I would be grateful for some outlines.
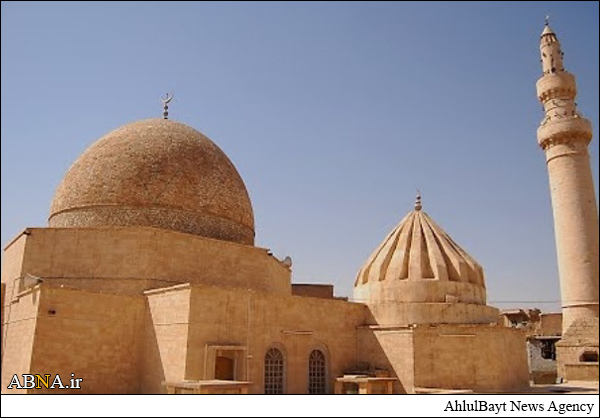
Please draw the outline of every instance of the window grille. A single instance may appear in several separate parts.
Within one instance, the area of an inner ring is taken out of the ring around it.
[[[309,394],[314,395],[326,394],[327,386],[327,369],[326,358],[323,352],[318,350],[316,350],[311,353],[309,360]]]
[[[284,394],[284,377],[285,363],[283,355],[279,349],[272,348],[267,351],[265,358],[265,394],[270,395]]]

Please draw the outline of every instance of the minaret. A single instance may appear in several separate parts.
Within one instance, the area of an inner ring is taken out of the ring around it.
[[[598,213],[588,150],[588,146],[592,138],[592,129],[590,121],[582,117],[577,111],[575,99],[577,93],[575,77],[563,68],[563,53],[557,37],[546,21],[541,37],[540,46],[543,75],[536,84],[538,97],[544,108],[545,116],[537,132],[538,143],[545,152],[549,176],[554,219],[561,292],[563,319],[563,335],[574,321],[581,318],[599,318],[599,233]]]

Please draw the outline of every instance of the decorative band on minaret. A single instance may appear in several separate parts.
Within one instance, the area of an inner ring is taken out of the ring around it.
[[[561,290],[563,318],[563,335],[574,321],[580,318],[598,317],[599,289],[599,234],[598,213],[588,149],[592,136],[591,123],[578,112],[575,101],[577,90],[575,77],[565,70],[563,63],[564,54],[557,37],[546,20],[540,43],[541,60],[543,75],[536,84],[538,98],[543,105],[545,116],[537,132],[538,143],[545,152],[550,184]]]

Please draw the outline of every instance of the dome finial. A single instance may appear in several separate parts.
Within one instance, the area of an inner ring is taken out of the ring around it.
[[[415,211],[421,211],[422,207],[422,200],[421,191],[417,189],[417,193],[415,207]]]
[[[168,110],[169,104],[172,100],[174,96],[171,94],[167,93],[166,96],[167,97],[161,98],[161,100],[163,103],[163,117],[164,119],[168,119],[168,114],[169,114]]]
[[[545,18],[545,26],[549,26],[550,15],[546,15]]]

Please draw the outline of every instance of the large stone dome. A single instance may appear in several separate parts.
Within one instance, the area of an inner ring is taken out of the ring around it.
[[[51,208],[50,227],[66,228],[71,227],[146,226],[172,230],[249,245],[253,245],[255,234],[253,210],[247,190],[236,168],[220,148],[209,139],[194,129],[178,122],[162,119],[151,119],[131,123],[111,132],[96,142],[74,163],[58,188]]]

